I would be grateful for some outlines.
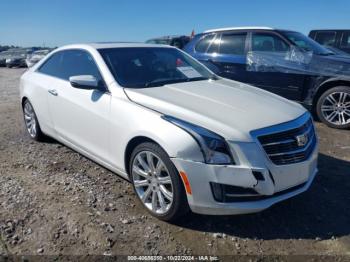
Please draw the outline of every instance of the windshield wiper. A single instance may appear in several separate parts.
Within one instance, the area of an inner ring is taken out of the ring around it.
[[[166,80],[153,80],[148,82],[144,84],[144,87],[153,87],[162,86],[166,84],[171,84],[176,83],[185,82],[188,80],[186,79],[168,79]]]
[[[197,81],[207,80],[210,78],[204,77],[196,77],[194,78],[190,78],[186,79],[186,82]]]
[[[213,76],[209,78],[205,77],[184,78],[178,79],[157,80],[155,80],[145,83],[144,87],[155,87],[162,86],[167,84],[171,84],[185,82],[199,81],[211,79],[213,80],[217,80],[218,78],[215,76]]]

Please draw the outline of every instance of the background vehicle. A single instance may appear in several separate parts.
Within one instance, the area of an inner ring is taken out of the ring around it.
[[[0,52],[0,66],[2,67],[6,66],[6,59],[8,55],[8,51],[2,51],[4,52]]]
[[[328,30],[314,30],[310,31],[309,36],[311,38],[321,44],[321,45],[330,46],[334,47],[350,54],[350,30],[331,30],[326,29]]]
[[[11,49],[6,51],[6,57],[5,61],[6,65],[8,68],[17,67],[25,67],[27,66],[26,61],[25,62],[27,56],[36,50],[35,48],[17,48],[15,49]]]
[[[31,54],[28,54],[26,60],[26,65],[29,67],[33,66],[36,63],[46,56],[51,50],[49,49],[42,49],[44,50],[39,50],[35,51]]]
[[[49,135],[131,181],[136,194],[146,209],[153,215],[164,220],[172,220],[188,211],[188,206],[195,212],[205,214],[238,214],[256,212],[267,208],[276,203],[306,191],[312,183],[317,171],[317,140],[311,116],[301,105],[251,86],[218,77],[188,55],[174,47],[147,44],[111,43],[107,44],[73,45],[60,48],[25,72],[21,78],[20,91],[25,123],[28,133],[33,139],[40,140],[44,134]]]
[[[177,47],[177,48],[181,49],[190,41],[190,37],[185,35],[175,35],[171,36],[165,36],[157,38],[150,39],[146,41],[146,43],[155,44],[163,44]]]
[[[332,46],[325,46],[326,48],[335,54],[341,56],[346,56],[344,57],[349,58],[350,54],[350,53],[348,53],[337,48]]]
[[[287,30],[276,30],[264,27],[246,27],[242,28],[227,28],[212,30],[196,35],[192,41],[183,49],[207,66],[213,71],[223,77],[251,84],[290,99],[300,102],[312,111],[316,112],[320,120],[331,127],[340,128],[350,128],[350,58],[337,55],[300,33]]]

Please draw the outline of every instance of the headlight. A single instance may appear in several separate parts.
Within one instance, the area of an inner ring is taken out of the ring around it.
[[[208,130],[204,128],[170,116],[164,115],[162,118],[176,125],[189,133],[196,141],[199,145],[203,154],[205,161],[205,163],[210,164],[234,164],[234,162],[230,152],[230,150],[224,138],[215,133]]]

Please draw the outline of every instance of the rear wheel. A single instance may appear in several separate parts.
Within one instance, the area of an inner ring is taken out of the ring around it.
[[[154,143],[147,142],[139,145],[135,148],[132,154],[130,164],[130,177],[136,194],[144,207],[154,216],[165,221],[172,221],[184,214],[189,210],[184,188],[182,182],[174,165],[166,153],[161,147]]]
[[[327,125],[331,127],[341,129],[345,129],[350,128],[350,87],[344,86],[339,86],[330,89],[323,93],[319,99],[317,103],[317,113],[320,120]]]
[[[42,132],[33,107],[29,101],[25,100],[23,104],[23,108],[24,120],[27,132],[31,138],[37,141],[40,141],[44,139],[44,135]]]

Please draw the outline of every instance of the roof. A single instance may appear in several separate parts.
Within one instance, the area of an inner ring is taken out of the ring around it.
[[[264,27],[252,26],[248,26],[246,27],[230,27],[222,28],[212,29],[204,31],[204,33],[213,32],[221,31],[238,30],[250,30],[261,29],[270,30],[274,30],[273,28],[269,27]]]
[[[167,45],[153,44],[142,43],[128,42],[98,42],[94,43],[89,43],[75,44],[63,46],[58,49],[60,50],[64,49],[77,48],[92,48],[97,49],[114,48],[133,47],[155,47],[159,48],[160,47],[164,47],[171,48],[171,47]]]

